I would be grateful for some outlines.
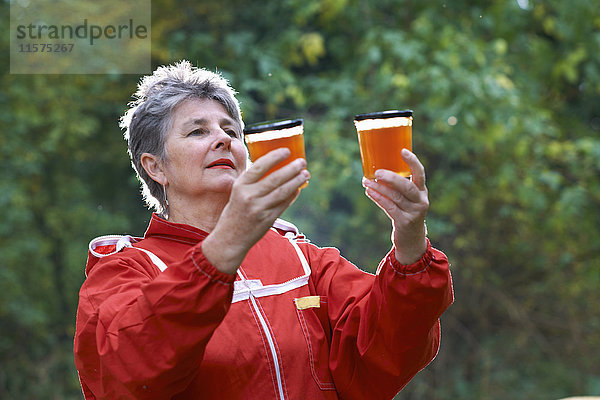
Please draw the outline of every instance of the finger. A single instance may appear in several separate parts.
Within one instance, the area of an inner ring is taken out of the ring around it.
[[[262,195],[274,190],[291,179],[299,175],[304,170],[306,170],[306,160],[299,158],[277,169],[259,181],[259,193]]]
[[[294,184],[290,182],[283,187],[279,188],[275,191],[260,199],[262,211],[261,212],[262,217],[268,219],[270,223],[281,215],[298,197],[301,191],[298,183]]]
[[[424,190],[426,185],[426,180],[425,171],[424,167],[416,155],[407,149],[403,149],[401,153],[403,160],[407,163],[410,168],[412,176],[412,180],[419,190]]]
[[[381,182],[369,181],[365,183],[365,188],[379,195],[388,199],[401,209],[407,211],[413,211],[417,209],[418,202],[421,202],[421,197],[417,197],[418,201],[411,201],[408,197],[403,194],[402,190],[398,190],[394,189],[388,185]],[[413,190],[417,191],[416,187],[411,183],[413,186]],[[403,178],[401,179],[407,180]]]
[[[389,170],[378,170],[375,172],[376,182],[371,181],[369,185],[394,200],[404,197],[411,202],[416,203],[420,202],[422,199],[422,193],[416,185],[415,183]]]
[[[410,210],[399,207],[398,204],[374,190],[367,187],[365,191],[366,195],[381,209],[385,212],[388,217],[393,221],[393,225],[395,228],[408,225],[419,221],[423,222],[427,211],[427,204],[424,204],[424,208],[417,208]]]
[[[399,211],[398,206],[388,198],[384,196],[376,191],[372,189],[367,187],[365,193],[379,208],[385,212],[390,219],[394,220],[394,218]]]
[[[240,177],[243,183],[251,183],[259,181],[264,176],[266,172],[279,163],[287,159],[291,153],[288,148],[278,148],[257,159],[243,175]]]
[[[262,200],[266,207],[271,207],[276,206],[292,196],[296,196],[299,194],[300,188],[304,183],[310,179],[310,173],[305,168],[292,175],[286,174],[284,180],[277,179],[277,184],[272,186],[269,184],[271,186],[271,190],[265,191],[262,195]],[[272,176],[270,175],[262,181],[266,181]]]

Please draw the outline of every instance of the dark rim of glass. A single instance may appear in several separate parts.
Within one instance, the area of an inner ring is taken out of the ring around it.
[[[414,111],[410,110],[389,110],[387,111],[375,112],[355,115],[354,120],[357,121],[371,119],[379,119],[397,117],[412,117]]]
[[[304,124],[303,123],[303,119],[295,119],[289,120],[268,121],[250,125],[244,129],[244,134],[252,134],[259,133],[272,130],[277,130],[290,128]]]

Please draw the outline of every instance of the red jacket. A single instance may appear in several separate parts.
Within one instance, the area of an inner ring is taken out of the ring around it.
[[[86,270],[87,278],[81,288],[74,347],[75,359],[85,399],[390,399],[435,357],[439,347],[440,333],[439,316],[454,301],[447,257],[430,246],[421,260],[410,266],[399,265],[392,250],[381,262],[376,275],[363,272],[346,260],[333,248],[320,248],[304,241],[292,225],[278,223],[249,251],[236,276],[220,272],[205,259],[200,244],[207,234],[191,226],[172,223],[153,215],[144,239],[125,237],[102,237],[92,242]]]

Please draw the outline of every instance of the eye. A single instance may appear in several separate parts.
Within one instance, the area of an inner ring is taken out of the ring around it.
[[[188,136],[193,136],[202,135],[206,133],[204,129],[200,128],[198,128],[188,133]]]
[[[234,138],[238,138],[239,136],[235,130],[233,129],[225,129],[225,132],[230,136]]]

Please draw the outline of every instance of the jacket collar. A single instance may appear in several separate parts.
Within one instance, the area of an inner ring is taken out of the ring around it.
[[[190,225],[171,222],[160,217],[155,213],[153,213],[148,227],[145,233],[145,238],[158,237],[175,239],[187,241],[191,243],[197,243],[205,238],[208,234],[208,233],[200,229]]]

